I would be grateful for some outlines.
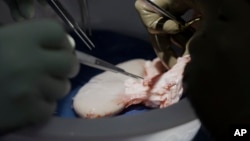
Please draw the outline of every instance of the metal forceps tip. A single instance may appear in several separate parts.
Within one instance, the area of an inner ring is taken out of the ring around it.
[[[95,48],[95,45],[94,44],[89,38],[86,34],[80,27],[76,21],[74,19],[67,11],[63,6],[58,0],[47,0],[48,3],[52,8],[65,23],[70,27],[86,46],[91,50],[93,49],[91,48]]]
[[[130,73],[121,68],[109,63],[105,61],[90,55],[83,52],[77,51],[75,51],[76,55],[78,58],[80,62],[81,63],[88,66],[98,69],[106,71],[110,71],[115,73],[119,73],[136,79],[143,79],[143,77]]]

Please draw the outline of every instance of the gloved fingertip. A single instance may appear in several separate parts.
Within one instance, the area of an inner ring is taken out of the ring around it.
[[[72,78],[73,78],[79,73],[80,69],[80,64],[78,60],[77,60],[75,65],[68,77],[71,79]]]
[[[67,33],[67,38],[69,42],[73,49],[74,47],[75,49],[76,43],[75,45],[75,40],[68,34]]]
[[[179,32],[180,32],[181,28],[181,26],[179,24],[172,20],[168,20],[164,23],[163,28],[163,30],[169,34],[175,34]]]
[[[80,64],[76,56],[75,60],[76,59],[74,62],[74,67],[72,69],[71,73],[69,74],[69,78],[74,78],[78,73],[80,69]],[[75,49],[76,44],[74,39],[72,38],[73,37],[68,34],[67,35],[67,39],[68,37],[69,42],[73,49]]]

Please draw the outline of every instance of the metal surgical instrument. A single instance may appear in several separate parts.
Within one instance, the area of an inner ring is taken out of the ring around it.
[[[174,16],[173,14],[168,11],[165,10],[160,7],[150,0],[146,0],[146,2],[150,4],[150,6],[151,6],[158,12],[166,17],[167,17],[172,20],[179,24],[180,25],[184,26],[188,26],[194,22],[199,21],[200,19],[200,17],[193,19],[190,21],[186,23],[185,20],[182,19],[182,18]]]
[[[76,21],[74,19],[67,11],[63,6],[58,0],[47,0],[48,3],[52,8],[60,17],[72,30],[73,28],[73,30],[76,34],[84,43],[90,50],[96,46],[94,44],[80,27]]]
[[[202,18],[198,17],[187,22],[183,19],[181,17],[177,17],[170,12],[166,10],[163,9],[156,4],[150,0],[146,0],[147,3],[153,8],[158,12],[163,15],[164,18],[173,20],[174,21],[178,24],[181,25],[180,28],[180,32],[172,36],[172,38],[175,43],[175,45],[177,45],[182,48],[186,48],[185,47],[190,38],[194,35],[195,31],[195,30],[191,25],[196,22],[200,20]]]
[[[70,14],[69,14],[58,0],[47,0],[48,3],[69,27],[73,29],[74,31],[83,42],[89,49],[91,49],[95,47],[93,43],[84,32],[85,31],[82,31],[80,27]],[[120,73],[125,75],[131,77],[138,79],[143,79],[142,77],[129,73],[122,69],[112,64],[100,59],[80,51],[75,51],[77,57],[82,64],[95,68],[106,71],[111,71],[116,73]]]
[[[130,77],[138,79],[143,79],[143,77],[138,76],[125,71],[125,70],[122,69],[116,66],[105,61],[90,55],[83,52],[77,51],[76,50],[76,55],[78,58],[80,62],[81,63],[88,66],[102,70],[107,71],[111,71],[117,73],[123,74]]]

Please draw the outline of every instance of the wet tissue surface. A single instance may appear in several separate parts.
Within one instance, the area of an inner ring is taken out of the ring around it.
[[[95,44],[96,48],[91,51],[84,45],[81,42],[74,34],[71,34],[74,38],[76,42],[76,49],[92,55],[109,62],[116,65],[117,64],[131,59],[140,58],[147,60],[153,60],[156,56],[150,43],[150,42],[145,41],[135,38],[120,34],[106,31],[93,31],[90,37]],[[86,83],[94,76],[98,74],[103,72],[103,71],[92,68],[82,65],[79,74],[75,78],[71,79],[71,83],[72,87],[68,95],[58,102],[58,106],[54,116],[69,118],[76,118],[78,117],[74,110],[72,106],[73,98],[81,87]],[[127,115],[150,110],[151,109],[141,105],[134,105],[127,108],[117,115]]]

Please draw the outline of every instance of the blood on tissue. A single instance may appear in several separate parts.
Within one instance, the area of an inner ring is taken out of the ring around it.
[[[145,85],[143,80],[139,80],[129,79],[125,82],[125,87],[122,92],[121,91],[119,95],[116,99],[115,102],[119,105],[125,105],[123,106],[127,107],[131,105],[138,104],[147,99],[148,98],[149,90],[151,89],[146,83]]]
[[[169,100],[165,99],[167,100],[161,101],[161,103],[159,107],[160,108],[165,108],[171,105],[172,104]]]
[[[87,113],[84,117],[88,119],[102,118],[105,117],[112,116],[114,113],[109,112],[103,115],[91,113]]]
[[[165,87],[164,88],[169,91],[170,91],[170,89],[174,86],[178,84],[175,83],[167,83]]]
[[[156,75],[150,78],[145,77],[143,81],[142,82],[143,86],[147,86],[151,88],[153,87],[163,74],[159,74],[157,75]]]

